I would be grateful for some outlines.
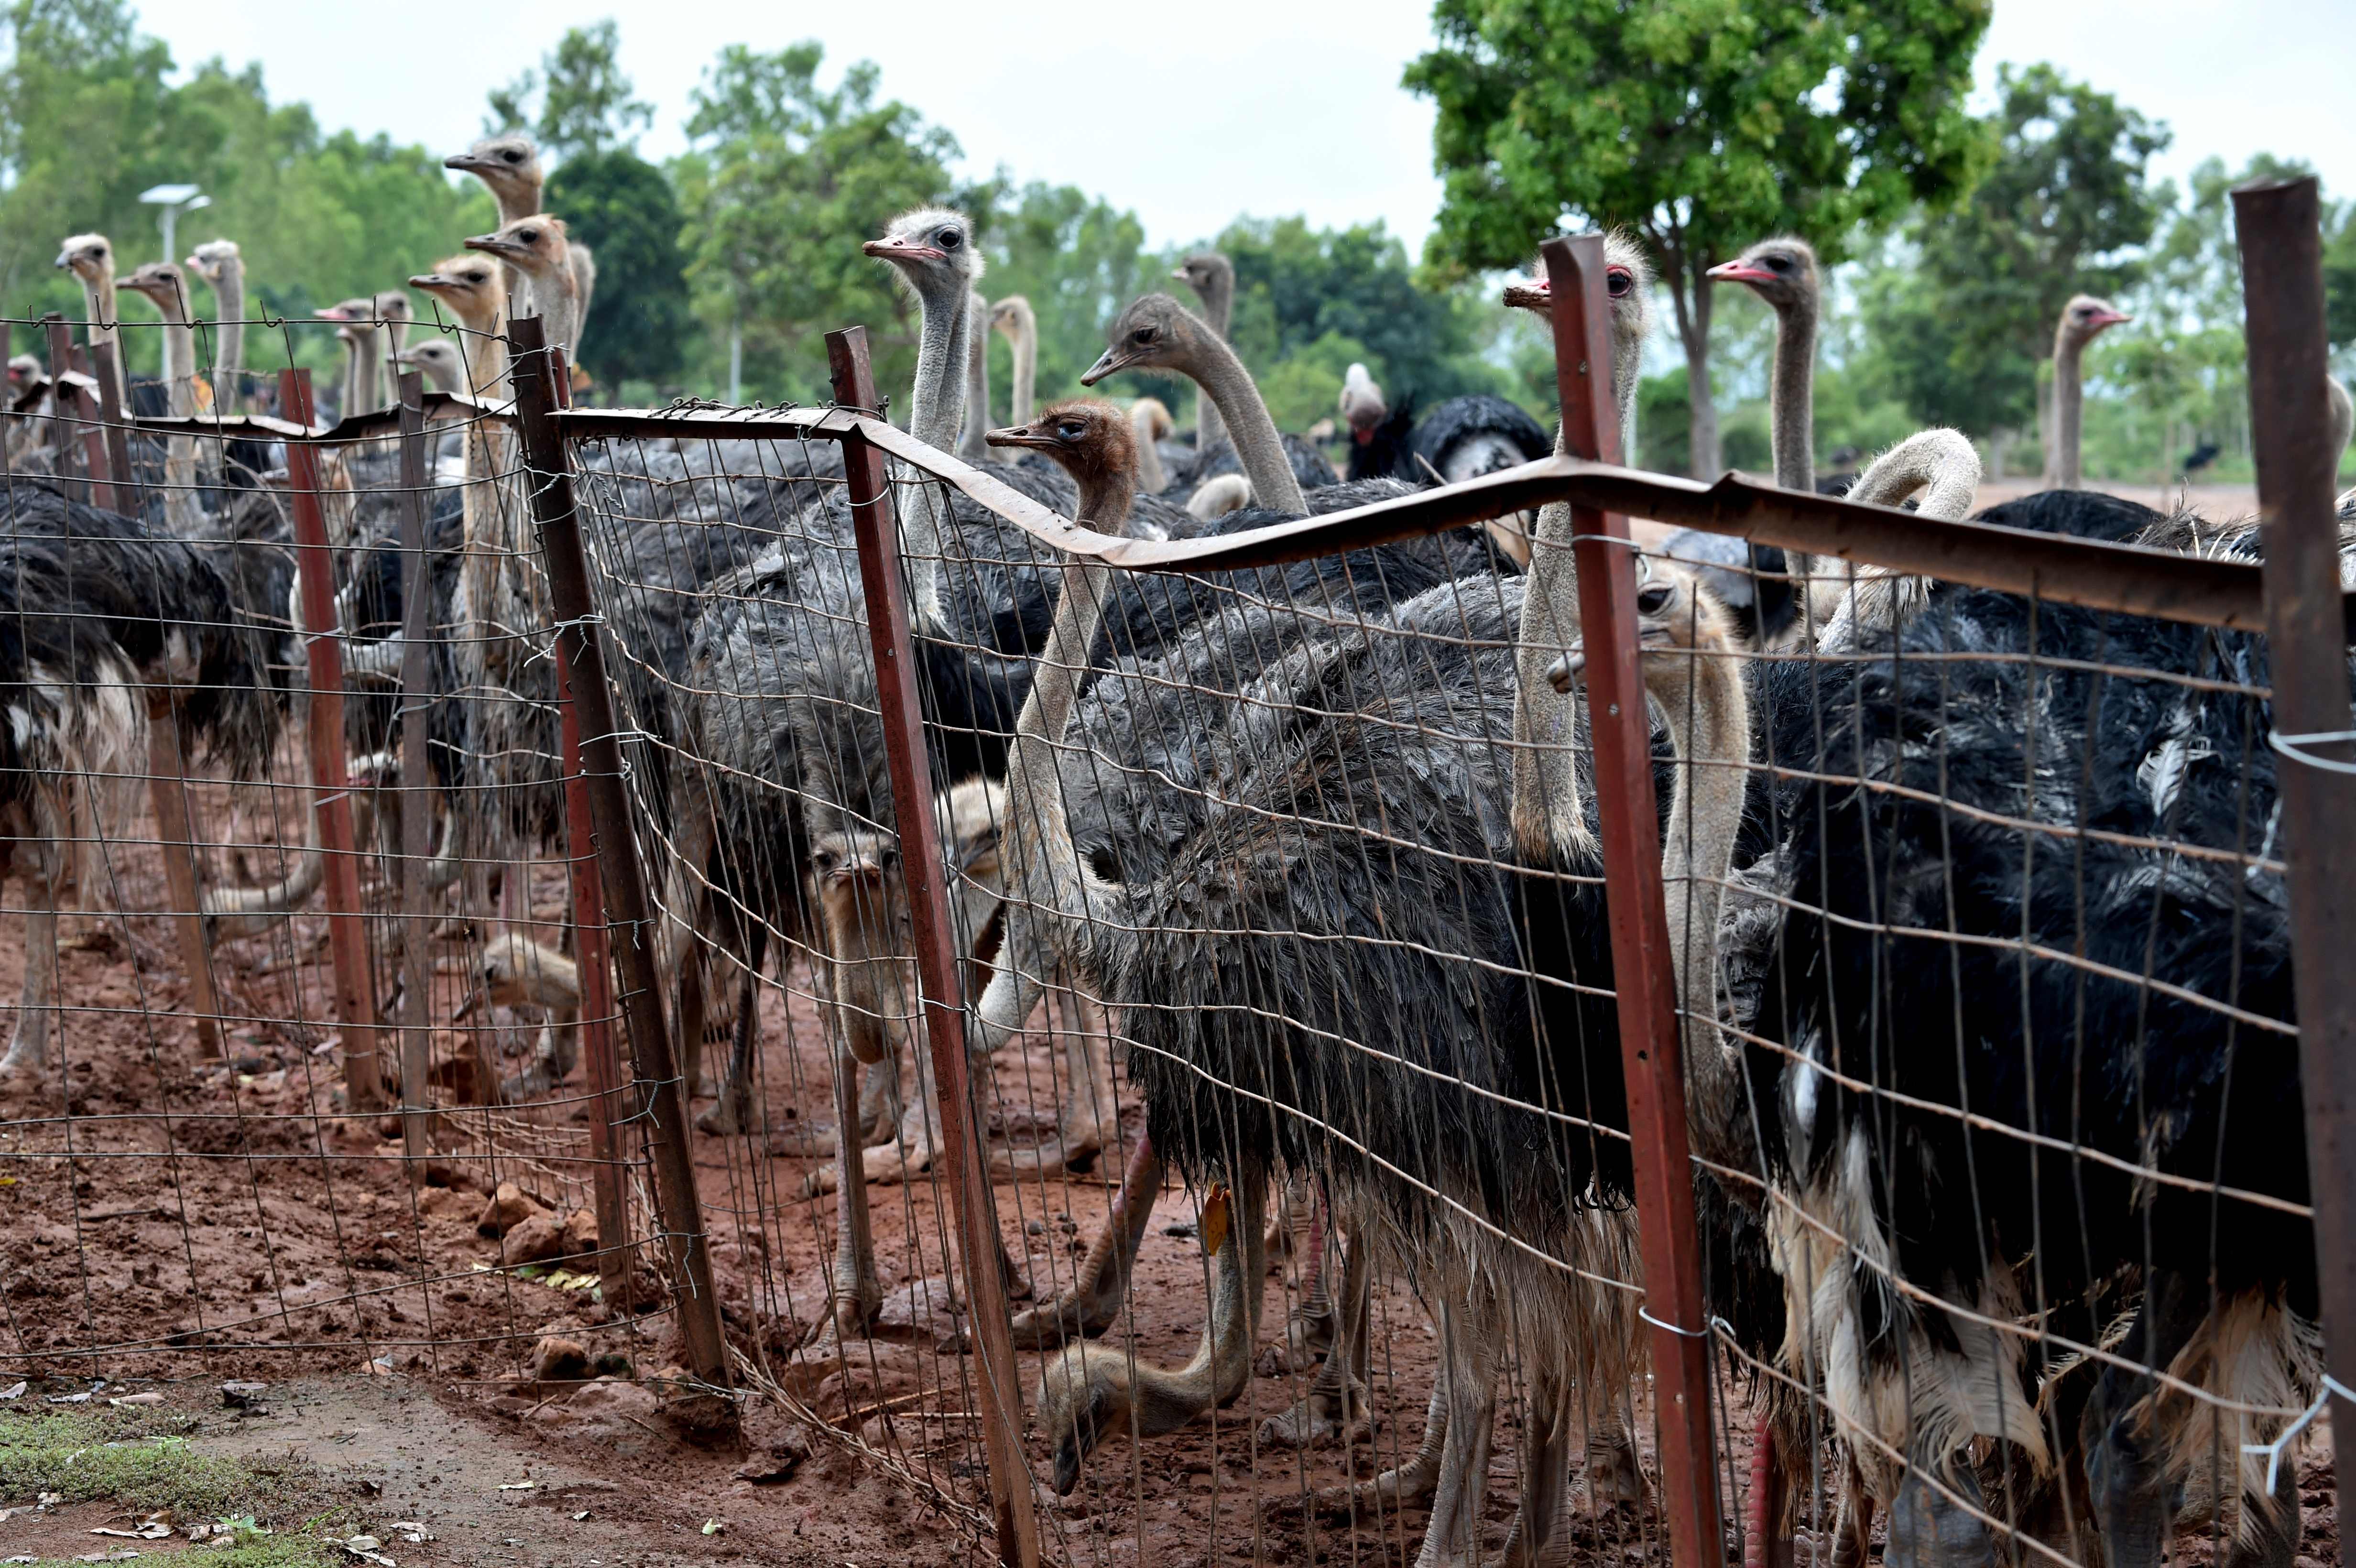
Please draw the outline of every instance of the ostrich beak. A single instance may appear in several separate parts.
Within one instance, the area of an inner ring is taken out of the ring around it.
[[[947,261],[947,254],[943,251],[920,241],[887,237],[862,242],[862,252],[868,256],[890,261],[915,260]]]
[[[1012,447],[1044,451],[1053,450],[1055,443],[1027,425],[987,431],[984,437],[986,444],[994,447]]]
[[[2130,315],[2112,310],[2104,310],[2097,312],[2088,319],[2088,325],[2091,329],[2102,329],[2112,325],[2131,323],[2135,318]]]
[[[445,169],[470,172],[487,166],[488,160],[479,158],[470,154],[461,154],[447,156],[443,163]]]
[[[411,276],[408,281],[411,286],[430,291],[451,286],[451,280],[443,274],[433,272]]]
[[[484,990],[477,988],[468,995],[453,1014],[453,1022],[466,1019],[476,1012],[487,997]]]
[[[70,270],[72,264],[70,253],[62,251],[57,257],[54,264],[58,269]]]
[[[1552,663],[1546,671],[1546,678],[1556,692],[1566,695],[1570,692],[1574,677],[1584,669],[1584,647],[1575,647]]]
[[[524,248],[503,239],[496,233],[466,238],[462,243],[466,249],[498,255],[503,258],[519,257],[528,253]]]
[[[314,315],[318,319],[341,323],[348,322],[354,318],[347,315],[340,306],[315,309]]]
[[[1502,293],[1502,302],[1505,306],[1530,310],[1546,311],[1550,310],[1551,295],[1549,281],[1543,277],[1534,279],[1515,279],[1505,284]]]
[[[1739,261],[1727,262],[1708,270],[1706,276],[1712,281],[1731,281],[1751,283],[1774,282],[1775,274],[1766,270]]]
[[[1125,354],[1116,347],[1108,347],[1099,357],[1079,379],[1083,386],[1092,386],[1133,363],[1136,357]]]
[[[1173,280],[1183,282],[1187,280],[1187,274],[1183,267],[1173,271],[1170,275]]]

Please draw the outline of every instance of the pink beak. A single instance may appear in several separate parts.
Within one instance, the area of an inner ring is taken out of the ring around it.
[[[1713,281],[1733,281],[1746,283],[1772,282],[1775,275],[1764,269],[1751,266],[1740,261],[1732,261],[1709,269],[1706,275]]]
[[[933,260],[947,260],[946,253],[937,248],[918,242],[887,238],[862,242],[862,251],[867,256],[887,259],[901,257]]]
[[[2088,325],[2093,328],[2103,328],[2110,325],[2131,323],[2134,318],[2129,315],[2114,311],[2100,311],[2089,318]]]

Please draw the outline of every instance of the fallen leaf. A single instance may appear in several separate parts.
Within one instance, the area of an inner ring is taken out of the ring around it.
[[[87,1403],[97,1391],[94,1389],[76,1394],[59,1396],[49,1396],[47,1402],[52,1403]]]
[[[103,1536],[137,1540],[156,1540],[167,1538],[172,1533],[169,1525],[151,1520],[134,1530],[123,1530],[102,1527],[94,1527],[88,1532]]]
[[[1214,1184],[1201,1209],[1200,1219],[1203,1250],[1206,1254],[1216,1256],[1224,1243],[1229,1226],[1229,1191],[1224,1183]]]
[[[11,1387],[0,1391],[0,1401],[13,1401],[19,1398],[27,1391],[28,1381],[21,1381]]]
[[[701,1529],[701,1533],[706,1536],[715,1536],[723,1532],[725,1527],[723,1521],[716,1519],[706,1520]]]
[[[517,1483],[504,1483],[499,1485],[498,1489],[504,1491],[516,1491],[535,1489],[536,1483],[529,1479]]]
[[[133,1406],[162,1404],[166,1397],[160,1392],[149,1391],[134,1394],[111,1398],[108,1403],[114,1406]]]
[[[570,1516],[573,1520],[579,1521],[587,1520],[590,1516],[590,1510],[584,1509],[573,1513]]]

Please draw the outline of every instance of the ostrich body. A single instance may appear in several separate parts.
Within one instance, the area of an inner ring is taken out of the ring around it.
[[[2052,489],[2075,490],[2083,487],[2081,447],[2083,407],[2083,355],[2094,337],[2112,326],[2133,321],[2103,299],[2082,294],[2068,302],[2057,325],[2054,346],[2051,445],[2044,482]]]
[[[163,378],[167,390],[169,413],[178,418],[195,415],[195,339],[189,318],[185,280],[179,267],[166,261],[143,264],[123,284],[154,303],[164,321]],[[201,517],[194,437],[175,434],[166,440],[165,515],[172,530],[185,538],[194,533]]]
[[[237,241],[217,239],[198,245],[187,260],[187,269],[205,281],[215,298],[214,382],[215,406],[230,415],[240,411],[242,397],[245,283],[241,256]]]
[[[1172,273],[1173,280],[1183,282],[1195,293],[1203,306],[1202,318],[1213,336],[1224,341],[1229,334],[1236,278],[1232,261],[1219,251],[1208,251],[1192,254]],[[1208,397],[1198,400],[1195,449],[1198,458],[1205,458],[1228,433],[1225,410]],[[1266,504],[1281,505],[1272,498]]]
[[[119,345],[115,262],[110,240],[103,234],[91,233],[70,237],[64,240],[55,264],[59,269],[71,272],[82,286],[85,293],[87,335],[94,363],[102,354],[112,362],[118,389],[126,400],[130,391]]]
[[[1010,425],[1022,426],[1031,423],[1034,405],[1038,338],[1035,315],[1026,297],[1012,294],[990,306],[990,326],[1008,339],[1012,357]],[[1148,490],[1158,490],[1161,486],[1148,482]],[[1146,472],[1141,461],[1141,473]]]

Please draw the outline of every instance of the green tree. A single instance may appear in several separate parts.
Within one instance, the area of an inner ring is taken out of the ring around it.
[[[594,249],[600,276],[584,336],[588,366],[610,388],[626,379],[659,382],[676,376],[687,361],[689,339],[698,326],[691,312],[680,240],[681,215],[672,187],[660,170],[626,148],[571,156],[548,179],[548,208],[566,220],[571,236]]]
[[[1627,5],[1617,0],[1438,0],[1433,16],[1440,46],[1408,67],[1405,84],[1436,101],[1435,156],[1446,194],[1426,263],[1440,274],[1524,264],[1539,239],[1569,222],[1637,229],[1657,257],[1687,358],[1694,472],[1715,472],[1719,442],[1708,374],[1711,298],[1703,272],[1751,241],[1779,231],[1797,233],[1837,261],[1859,229],[1877,229],[1916,203],[1950,203],[1969,190],[1986,161],[1986,134],[1963,107],[1990,0],[1687,0],[1675,6]]]
[[[653,106],[632,97],[633,84],[618,69],[618,24],[608,18],[588,28],[571,27],[536,69],[527,69],[507,87],[490,91],[487,129],[493,133],[529,130],[543,152],[562,160],[635,145],[634,127],[640,131],[652,123]],[[537,112],[526,107],[537,97]]]
[[[1967,203],[1952,213],[1924,217],[1912,229],[1912,279],[1878,297],[1877,336],[1917,363],[1891,371],[1917,413],[1983,434],[2020,428],[2034,415],[2042,430],[2047,380],[2041,379],[2061,311],[2077,292],[2123,295],[2143,272],[2136,249],[2151,240],[2165,198],[2146,181],[2148,160],[2169,144],[2169,130],[2086,84],[2071,81],[2049,63],[1998,69],[1999,105],[1989,121],[1999,149],[1996,165]]]
[[[2334,347],[2345,348],[2356,344],[2356,201],[2339,203],[2336,213],[2327,214],[2324,262],[2328,331]]]
[[[856,322],[869,325],[880,387],[903,388],[914,368],[915,304],[860,244],[903,209],[927,202],[982,197],[981,222],[991,192],[954,189],[947,164],[959,154],[956,139],[901,101],[877,99],[881,73],[871,61],[854,64],[831,89],[819,85],[822,46],[807,41],[770,54],[730,45],[697,88],[688,131],[695,148],[672,165],[684,212],[689,281],[698,312],[723,343],[732,325],[742,327],[747,368],[758,367],[750,389],[765,397],[823,397],[827,386],[817,339],[826,331]]]
[[[1037,396],[1044,400],[1081,393],[1077,378],[1104,349],[1104,325],[1137,294],[1170,287],[1168,259],[1145,250],[1142,225],[1133,212],[1118,209],[1074,187],[1032,183],[1016,191],[996,190],[983,247],[990,264],[983,287],[992,300],[1021,293],[1032,304],[1038,327]],[[1001,408],[1011,369],[1006,349],[993,341],[992,389]],[[1175,390],[1163,378],[1152,378],[1151,393],[1169,402]],[[1127,379],[1145,386],[1146,378]]]

